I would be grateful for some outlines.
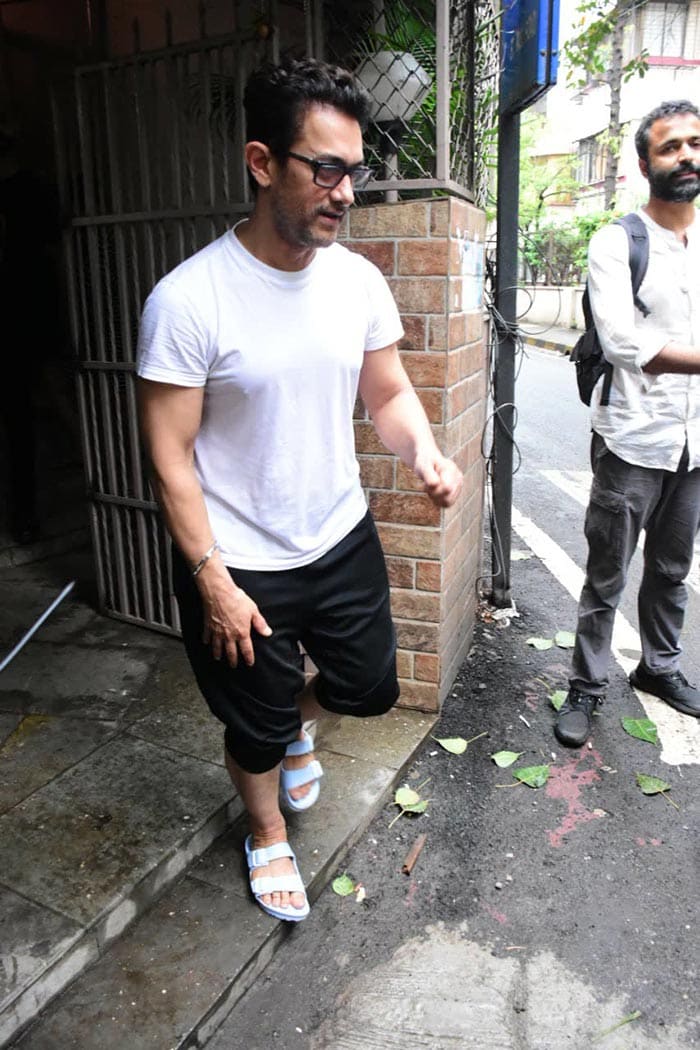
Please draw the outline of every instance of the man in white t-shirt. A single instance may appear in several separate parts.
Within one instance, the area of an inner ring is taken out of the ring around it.
[[[376,532],[363,498],[354,448],[352,414],[358,390],[384,444],[415,472],[433,503],[444,508],[457,500],[462,480],[458,467],[440,453],[421,405],[401,365],[396,344],[403,330],[385,279],[371,263],[334,242],[342,219],[371,174],[363,163],[362,132],[369,114],[369,97],[348,72],[311,60],[264,68],[250,76],[245,95],[248,141],[244,152],[256,199],[252,215],[162,279],[146,302],[140,330],[138,366],[142,430],[150,454],[159,501],[174,542],[174,576],[186,647],[198,684],[213,713],[225,724],[225,763],[248,811],[251,833],[246,842],[252,893],[265,912],[294,922],[308,915],[308,904],[279,804],[279,791],[290,809],[306,809],[317,799],[322,772],[302,723],[332,712],[363,716],[384,714],[398,699],[395,644],[386,571]],[[319,674],[305,686],[299,643],[313,658]]]
[[[586,577],[580,600],[569,692],[556,721],[555,734],[565,746],[580,747],[591,733],[593,713],[602,702],[607,684],[614,618],[641,530],[645,529],[644,570],[638,600],[642,660],[630,676],[631,685],[660,698],[683,714],[700,718],[700,692],[680,671],[681,637],[687,596],[684,582],[692,563],[694,542],[700,521],[700,220],[694,202],[700,191],[700,110],[688,101],[664,102],[641,121],[635,139],[640,169],[649,182],[649,201],[639,214],[648,235],[649,261],[636,301],[633,297],[627,236],[620,224],[606,225],[593,236],[589,250],[589,286],[592,311],[605,357],[613,367],[609,396],[603,396],[604,383],[599,380],[592,397],[592,464],[594,473],[585,527],[589,548]]]

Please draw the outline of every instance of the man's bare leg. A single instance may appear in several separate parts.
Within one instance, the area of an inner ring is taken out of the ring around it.
[[[261,848],[287,841],[286,825],[279,807],[279,765],[266,773],[255,774],[245,771],[236,763],[225,748],[225,763],[230,776],[239,793],[248,813],[253,844],[253,848]],[[276,908],[292,906],[301,909],[305,902],[305,894],[285,891],[262,895],[263,902]],[[295,874],[291,858],[285,857],[273,861],[264,867],[253,869],[250,877],[281,876]]]
[[[316,720],[327,714],[319,704],[316,697],[315,686],[318,676],[315,676],[306,683],[296,700],[303,722]],[[291,769],[305,768],[315,757],[314,751],[300,756],[286,756],[284,760],[285,768]],[[289,790],[289,795],[296,800],[300,799],[307,795],[314,781]],[[304,731],[300,731],[298,739],[302,739]]]

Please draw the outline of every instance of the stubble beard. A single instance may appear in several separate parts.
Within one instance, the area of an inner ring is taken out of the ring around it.
[[[334,243],[336,239],[335,233],[329,233],[325,236],[313,232],[313,223],[319,213],[310,216],[300,213],[292,216],[288,211],[276,204],[273,204],[272,214],[276,231],[282,240],[294,249],[314,249],[327,247]]]
[[[648,178],[650,189],[655,198],[672,203],[690,203],[700,194],[700,166],[690,165],[677,166],[669,171],[660,171],[648,166]],[[678,181],[677,176],[687,173],[695,173],[695,180],[690,179]]]

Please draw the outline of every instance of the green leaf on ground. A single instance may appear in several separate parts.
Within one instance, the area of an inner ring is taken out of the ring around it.
[[[523,753],[519,753],[507,750],[503,750],[493,754],[490,756],[495,763],[500,768],[507,768],[515,762]]]
[[[428,806],[430,800],[421,798],[418,792],[407,787],[402,787],[395,792],[394,799],[394,803],[399,807],[399,811],[387,827],[391,828],[396,821],[402,816],[408,813],[413,814],[421,814],[425,812]],[[427,780],[418,786],[423,787]]]
[[[533,557],[532,553],[527,551],[521,550],[511,550],[511,561],[527,560]]]
[[[468,743],[466,739],[460,737],[446,738],[439,738],[433,737],[434,740],[441,745],[444,749],[452,754],[459,755],[464,753],[467,749]]]
[[[663,793],[671,788],[670,784],[654,776],[640,773],[636,773],[636,782],[645,795],[654,795],[659,793]]]
[[[401,787],[395,793],[394,802],[402,808],[414,805],[420,801],[420,795],[415,791],[407,787]]]
[[[569,648],[573,648],[575,644],[575,635],[573,632],[561,630],[557,632],[554,638],[554,642],[558,647],[567,649]]]
[[[526,640],[526,643],[539,651],[543,651],[552,648],[553,644],[552,639],[547,639],[535,637],[531,637]]]
[[[401,811],[420,814],[426,811],[429,801],[426,799],[421,799],[415,803],[403,806]]]
[[[636,1010],[622,1018],[620,1021],[603,1031],[593,1038],[592,1042],[597,1042],[618,1029],[640,1018],[642,1015],[640,1011]]]
[[[549,777],[550,765],[544,765],[528,767],[513,771],[513,776],[519,781],[533,788],[539,788],[545,785]]]
[[[556,690],[549,695],[549,700],[555,711],[559,712],[565,701],[567,696],[567,690]]]
[[[333,879],[332,886],[333,892],[340,896],[348,896],[355,892],[355,884],[352,878],[346,873],[345,873]]]
[[[648,718],[640,718],[622,717],[621,723],[624,730],[633,737],[654,744],[658,744],[658,737],[656,724]]]

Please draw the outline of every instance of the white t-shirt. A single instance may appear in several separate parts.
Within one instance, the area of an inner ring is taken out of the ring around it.
[[[332,549],[367,513],[355,455],[352,416],[364,353],[394,344],[402,334],[401,320],[385,279],[374,265],[339,244],[318,250],[305,270],[290,272],[276,270],[250,255],[232,229],[162,278],[146,301],[139,335],[137,373],[146,379],[187,387],[204,387],[203,419],[195,444],[195,465],[213,530],[227,565],[244,569],[277,570],[307,565]]]

